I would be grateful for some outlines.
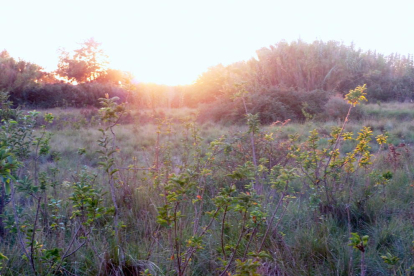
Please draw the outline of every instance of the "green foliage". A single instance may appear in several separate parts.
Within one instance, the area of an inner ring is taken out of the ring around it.
[[[303,102],[302,105],[302,111],[303,115],[306,119],[306,121],[313,120],[311,119],[315,116],[313,115],[309,113],[308,114],[307,108],[308,110],[309,104],[307,102]]]
[[[249,113],[249,114],[246,115],[247,119],[247,124],[249,128],[249,133],[253,133],[254,134],[258,132],[259,130],[259,123],[260,125],[259,119],[258,121],[259,116],[258,114],[254,114],[254,115]]]
[[[244,262],[238,259],[237,261],[236,259],[236,273],[232,275],[239,276],[260,276],[260,274],[256,272],[258,267],[260,266],[260,263],[251,259],[249,259],[245,261]]]
[[[4,189],[6,194],[10,194],[10,182],[16,180],[14,176],[13,175],[13,171],[17,169],[19,167],[19,163],[9,149],[4,146],[0,148],[0,178],[2,185],[2,189]],[[4,200],[6,199],[1,199]]]
[[[3,262],[4,262],[8,260],[7,256],[6,256],[0,252],[0,272],[3,268]]]
[[[8,92],[4,92],[0,91],[0,119],[2,120],[6,120],[11,118],[15,116],[16,114],[15,110],[12,109],[12,103],[9,99],[10,96]]]
[[[368,244],[369,236],[367,235],[362,236],[362,237],[357,233],[351,233],[350,242],[348,245],[362,252],[365,252]]]
[[[386,255],[382,255],[381,257],[386,264],[391,268],[392,268],[399,263],[400,259],[396,256],[392,255],[391,253],[387,252]]]
[[[318,146],[320,139],[319,134],[316,129],[311,132],[306,143],[302,145],[292,147],[290,156],[295,159],[303,174],[310,183],[310,186],[320,191],[320,195],[328,204],[337,203],[341,193],[345,192],[342,181],[351,174],[355,174],[360,167],[366,169],[372,164],[371,160],[372,156],[369,145],[371,140],[372,133],[371,129],[364,127],[359,133],[357,138],[353,138],[353,133],[342,133],[342,128],[334,128],[330,135],[329,146],[328,148]],[[341,156],[338,146],[341,141],[346,141],[351,140],[355,141],[355,147],[345,155]]]
[[[116,97],[109,98],[109,94],[105,94],[106,98],[101,98],[99,99],[102,106],[100,110],[100,113],[102,121],[107,122],[111,125],[115,124],[117,123],[119,119],[125,111],[125,105],[123,104],[118,104],[117,102],[120,98]]]
[[[247,113],[247,125],[224,128],[210,123],[198,127],[194,116],[176,119],[156,111],[152,123],[136,125],[136,121],[117,126],[126,112],[125,105],[108,96],[102,99],[100,133],[81,126],[75,133],[70,125],[58,125],[60,115],[14,112],[3,119],[0,134],[4,156],[9,155],[19,165],[9,171],[17,181],[10,180],[10,193],[3,197],[5,203],[2,215],[4,231],[0,249],[9,259],[1,272],[5,274],[61,275],[65,274],[86,275],[165,275],[169,273],[180,275],[318,275],[395,274],[410,273],[413,264],[411,246],[413,227],[409,219],[412,212],[412,193],[411,154],[399,155],[400,165],[391,171],[387,156],[387,136],[393,137],[393,131],[381,135],[382,128],[372,121],[365,128],[344,118],[342,125],[322,124],[313,119],[306,124],[289,124],[277,121],[270,126],[262,126],[259,113]],[[242,90],[234,104],[245,112],[243,99],[249,112],[254,103],[254,94]],[[315,114],[311,100],[306,104],[295,108],[305,117]],[[361,97],[355,94],[355,101],[348,105],[347,111],[354,111],[353,104]],[[9,163],[7,156],[0,167],[6,168]],[[401,146],[398,150],[410,152],[410,148]],[[59,154],[54,152],[55,148],[63,149]]]
[[[73,203],[73,210],[71,218],[79,218],[82,224],[86,226],[92,226],[94,222],[107,212],[106,208],[101,206],[103,201],[101,190],[93,188],[93,184],[97,176],[96,175],[92,175],[86,171],[82,171],[79,175],[79,180],[73,183],[73,193],[69,198]]]
[[[355,90],[350,90],[348,94],[345,95],[345,98],[348,102],[350,104],[354,107],[358,104],[359,104],[363,101],[367,101],[366,96],[365,90],[367,89],[366,86],[366,84],[362,85],[364,86],[359,86],[354,89]]]
[[[2,120],[1,130],[0,135],[0,140],[4,146],[9,147],[16,156],[21,159],[26,159],[29,155],[31,149],[30,148],[34,139],[33,133],[33,129],[36,123],[36,118],[39,113],[35,111],[31,111],[25,116],[22,111],[16,111],[13,117],[16,118],[7,118]]]

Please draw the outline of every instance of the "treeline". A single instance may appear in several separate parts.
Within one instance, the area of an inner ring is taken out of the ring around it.
[[[60,59],[57,70],[53,72],[46,72],[38,65],[22,60],[17,60],[10,56],[6,50],[0,51],[0,92],[8,92],[11,100],[15,105],[31,108],[72,107],[99,106],[98,98],[104,98],[106,94],[119,97],[123,102],[127,101],[139,106],[156,107],[163,106],[178,107],[179,101],[174,88],[160,85],[139,83],[134,82],[134,78],[130,73],[108,68],[107,57],[100,48],[100,43],[90,39],[83,43],[79,49],[75,50],[73,55],[61,49]]]
[[[358,85],[367,84],[368,90],[368,98],[369,102],[386,101],[405,101],[414,99],[414,76],[413,57],[394,54],[387,56],[370,51],[365,52],[352,46],[348,46],[336,41],[307,43],[300,40],[289,43],[283,41],[268,48],[263,48],[257,51],[258,59],[235,63],[228,66],[219,65],[211,68],[200,76],[196,83],[191,87],[192,92],[186,97],[190,106],[205,102],[204,113],[216,120],[234,120],[246,112],[241,100],[234,97],[239,91],[248,91],[244,98],[249,113],[260,113],[261,122],[273,122],[277,120],[290,119],[303,120],[310,116],[319,117],[344,117],[346,110],[344,101],[340,99],[347,92]]]
[[[95,40],[89,38],[72,54],[61,50],[60,61],[56,72],[44,72],[40,66],[10,57],[6,51],[0,52],[0,90],[9,92],[10,98],[15,104],[33,107],[82,106],[95,105],[106,94],[117,96],[123,101],[127,101],[137,107],[155,108],[160,107],[178,108],[186,106],[191,107],[201,107],[202,117],[218,120],[240,120],[246,112],[260,114],[260,120],[265,123],[288,119],[303,120],[307,118],[343,117],[341,110],[347,106],[339,97],[358,85],[367,84],[369,102],[386,101],[408,101],[414,99],[414,74],[413,57],[394,54],[387,56],[371,51],[363,51],[336,41],[306,43],[300,40],[289,43],[283,41],[267,48],[263,48],[257,51],[258,58],[232,64],[227,66],[219,65],[210,68],[205,72],[191,85],[174,87],[154,84],[137,83],[131,74],[108,68],[106,57]]]

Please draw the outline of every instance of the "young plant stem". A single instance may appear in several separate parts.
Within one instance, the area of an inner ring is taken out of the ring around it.
[[[119,249],[119,255],[118,257],[120,266],[124,266],[125,258],[121,241],[121,238],[119,232],[119,208],[117,203],[116,198],[115,180],[113,176],[113,173],[109,173],[109,183],[111,194],[111,196],[115,211],[114,218],[115,240],[117,245]],[[116,135],[113,129],[118,123],[121,117],[120,115],[115,122],[114,122],[108,127],[111,132],[112,136],[112,150],[113,152],[116,148]],[[118,170],[118,174],[120,174],[120,171]]]
[[[0,189],[1,196],[0,194],[0,214],[3,214],[6,206],[6,198],[7,200],[6,193],[6,189],[4,184],[2,181]],[[3,240],[6,233],[3,220],[3,216],[0,216],[0,236],[1,240]]]
[[[353,275],[353,249],[352,246],[349,250],[350,258],[348,268],[348,275]],[[350,217],[349,206],[347,206],[346,211],[347,211],[348,227],[348,236],[352,235],[351,234]]]
[[[361,251],[361,276],[365,276],[366,274],[365,258],[365,251],[363,251],[365,250]]]
[[[182,267],[182,273],[184,274],[185,271],[193,255],[196,251],[197,250],[193,247],[190,247],[187,251],[186,258],[185,256],[185,261]],[[199,236],[200,238],[204,236],[207,232],[207,231],[211,226],[216,216],[220,209],[221,208],[217,208],[210,221],[207,225]]]
[[[54,269],[54,272],[58,272],[63,262],[63,260],[67,258],[75,253],[82,247],[86,244],[87,240],[79,245],[79,246],[70,253],[69,252],[69,251],[73,245],[79,232],[82,228],[82,226],[79,226],[79,227],[73,236],[65,252],[61,258],[59,263],[56,269]],[[85,234],[85,237],[89,237],[88,236],[90,232],[89,232]],[[49,267],[51,268],[54,266],[52,265]]]
[[[252,152],[253,163],[256,168],[257,166],[257,160],[256,155],[255,144],[254,133],[252,132],[250,132],[250,138],[251,142]],[[246,103],[244,97],[242,97],[242,99],[245,111],[245,114],[248,115],[248,111]]]
[[[284,191],[281,195],[277,205],[276,204],[275,210],[272,215],[269,223],[265,233],[263,236],[262,241],[258,249],[258,252],[261,252],[262,249],[266,240],[268,234],[271,228],[276,215],[279,209],[283,202],[285,196]],[[277,229],[277,227],[281,219],[282,218],[280,218],[276,226]]]
[[[253,230],[251,234],[248,242],[245,249],[243,256],[243,261],[247,260],[246,259],[246,257],[248,253],[248,251],[250,247],[250,245],[254,237],[257,232],[258,225],[256,225]]]
[[[245,226],[247,218],[247,211],[245,211],[243,217],[243,221],[241,230],[236,244],[234,248],[231,256],[225,268],[221,273],[220,276],[224,276],[232,263],[233,260],[236,254],[238,248],[240,244],[242,237],[247,233],[248,229],[245,229]]]
[[[351,201],[353,193],[353,186],[355,182],[355,180],[353,180],[350,185],[350,187],[347,205],[346,206],[347,217],[348,229],[348,236],[351,236],[352,229],[351,220],[351,216],[350,209]],[[353,253],[352,255],[353,250],[351,246],[350,250],[350,254],[349,271],[349,275],[352,275],[353,273],[353,264],[352,266],[353,260]]]
[[[254,131],[251,131],[250,134],[250,140],[252,152],[252,156],[253,162],[255,169],[255,185],[254,189],[256,190],[258,194],[261,194],[263,192],[262,189],[261,185],[259,183],[258,177],[256,169],[257,169],[257,160],[256,153],[255,142]],[[244,97],[242,97],[242,99],[246,115],[248,115],[248,112],[246,103]]]
[[[329,195],[329,190],[327,180],[328,173],[327,172],[329,165],[331,164],[332,158],[334,155],[334,153],[338,147],[341,136],[342,133],[348,120],[352,107],[352,105],[351,105],[348,110],[348,112],[345,118],[342,126],[335,142],[335,143],[328,160],[325,166],[324,171],[323,181],[326,195],[328,203],[331,204],[332,204],[331,198]]]
[[[181,265],[181,256],[179,240],[178,235],[178,228],[177,223],[178,225],[177,216],[177,212],[179,204],[180,203],[176,203],[174,210],[174,220],[173,218],[174,224],[174,239],[175,245],[174,245],[176,253],[177,271],[179,276],[182,276]]]
[[[29,261],[31,265],[34,275],[37,275],[37,271],[35,267],[34,261],[31,254],[28,253],[25,246],[22,235],[20,227],[19,219],[18,215],[17,210],[15,195],[15,189],[12,180],[10,184],[11,186],[11,200],[13,208],[14,218],[16,226],[17,234],[20,245],[22,249],[23,253]]]
[[[196,234],[199,228],[199,222],[201,218],[202,213],[202,209],[204,205],[204,201],[202,199],[201,202],[198,207],[198,209],[196,204],[194,204],[194,211],[195,215],[194,216],[193,235],[197,235]],[[199,180],[200,185],[198,189],[198,195],[203,199],[205,189],[204,188],[205,182],[203,177],[202,176]]]
[[[37,198],[37,202],[36,213],[35,218],[33,226],[33,230],[31,238],[30,247],[30,254],[33,261],[34,255],[34,246],[37,224],[39,216],[40,205],[41,201],[42,198],[40,197]]]
[[[228,208],[228,206],[227,204],[224,210],[221,226],[221,237],[220,235],[221,243],[221,247],[223,255],[223,259],[226,260],[227,256],[226,256],[224,240],[224,234],[225,220]]]
[[[158,175],[159,169],[159,153],[160,149],[159,147],[160,135],[160,131],[162,130],[158,130],[157,133],[156,143],[155,150],[155,162],[154,167],[156,168],[154,168]]]
[[[43,131],[41,137],[37,139],[36,147],[35,149],[34,166],[34,174],[35,186],[38,186],[38,164],[37,164],[39,159],[39,155],[38,150],[39,150],[40,142],[43,138],[45,134],[45,131]]]

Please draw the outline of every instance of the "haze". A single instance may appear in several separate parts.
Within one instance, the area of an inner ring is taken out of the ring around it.
[[[37,63],[48,71],[55,70],[58,62],[58,48],[64,48],[70,51],[77,48],[78,44],[91,37],[102,43],[102,47],[110,60],[112,68],[133,72],[138,81],[172,85],[192,83],[203,72],[209,67],[221,63],[225,65],[254,57],[256,50],[274,44],[283,39],[289,42],[298,38],[311,43],[314,39],[342,41],[347,44],[353,43],[364,50],[374,50],[386,54],[394,52],[402,54],[414,53],[414,42],[410,34],[414,24],[412,16],[414,5],[408,1],[353,1],[142,1],[49,1],[16,1],[0,0],[2,34],[0,41],[0,50],[5,49],[14,57]]]

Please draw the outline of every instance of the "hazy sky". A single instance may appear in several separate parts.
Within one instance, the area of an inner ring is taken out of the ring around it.
[[[0,0],[0,51],[5,48],[14,57],[37,63],[49,71],[56,69],[58,58],[57,49],[61,47],[70,50],[77,49],[79,43],[91,37],[102,43],[102,47],[110,59],[110,67],[132,72],[138,81],[168,84],[188,84],[209,67],[221,63],[225,64],[248,59],[254,56],[256,50],[276,43],[282,40],[290,41],[300,39],[309,42],[319,39],[324,41],[335,40],[349,44],[353,41],[356,46],[366,50],[371,49],[386,54],[394,52],[402,54],[414,53],[414,1],[406,0],[383,1],[359,0],[338,1],[306,0],[240,1],[212,0],[204,1],[190,0],[186,1],[174,0],[165,1],[147,0],[114,0],[110,1],[100,0]]]

